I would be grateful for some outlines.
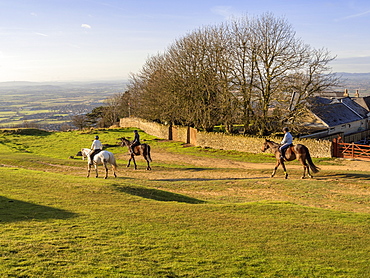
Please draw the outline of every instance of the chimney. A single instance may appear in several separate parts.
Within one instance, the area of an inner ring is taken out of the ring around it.
[[[344,95],[342,96],[347,97],[350,95],[348,93],[348,89],[345,89],[344,91]]]
[[[359,90],[357,88],[355,95],[356,98],[359,98]]]

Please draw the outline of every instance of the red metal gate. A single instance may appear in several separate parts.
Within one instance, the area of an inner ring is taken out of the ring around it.
[[[359,159],[370,160],[370,146],[368,145],[363,145],[351,143],[345,143],[341,142],[341,138],[340,137],[338,138],[334,138],[333,141],[333,156],[335,157],[344,158]]]

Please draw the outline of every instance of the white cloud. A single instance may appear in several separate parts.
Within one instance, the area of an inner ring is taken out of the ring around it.
[[[345,20],[349,19],[362,17],[366,16],[370,14],[370,10],[360,13],[351,15],[338,19],[338,21]]]
[[[39,36],[43,36],[46,37],[49,36],[43,33],[40,33],[36,32],[35,34]]]
[[[91,29],[91,26],[87,24],[82,24],[81,27],[87,29]]]
[[[232,18],[236,14],[232,7],[230,6],[216,6],[211,9],[211,11],[215,14],[220,15],[226,19],[228,19]]]

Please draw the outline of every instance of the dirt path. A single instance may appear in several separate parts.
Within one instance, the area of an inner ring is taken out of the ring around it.
[[[235,161],[226,159],[219,158],[195,157],[197,156],[170,153],[156,150],[152,152],[152,157],[155,162],[171,162],[177,164],[187,164],[202,167],[227,168],[255,169],[273,169],[275,163],[256,163]],[[355,171],[370,171],[370,161],[350,160],[338,160],[338,165],[317,165],[323,170],[332,170]],[[289,164],[289,161],[286,166],[293,169],[299,169],[303,167],[301,165],[293,164]]]

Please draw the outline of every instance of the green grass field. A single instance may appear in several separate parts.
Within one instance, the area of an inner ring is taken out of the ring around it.
[[[328,159],[315,159],[314,162],[323,169],[314,179],[299,180],[301,170],[296,162],[288,164],[290,178],[286,181],[280,171],[275,178],[269,178],[275,160],[268,154],[253,154],[186,147],[182,143],[163,141],[141,132],[142,141],[152,146],[153,171],[145,171],[143,158],[137,158],[139,169],[125,168],[128,156],[125,148],[114,146],[122,136],[132,137],[132,129],[108,129],[78,132],[49,132],[34,130],[0,131],[0,236],[0,277],[356,277],[369,277],[370,237],[370,172],[365,169],[352,170],[347,162]],[[118,178],[103,179],[103,168],[99,167],[100,178],[86,178],[86,162],[74,155],[83,147],[89,147],[95,135],[99,135],[104,144],[109,144],[108,150],[115,154],[119,165]]]

